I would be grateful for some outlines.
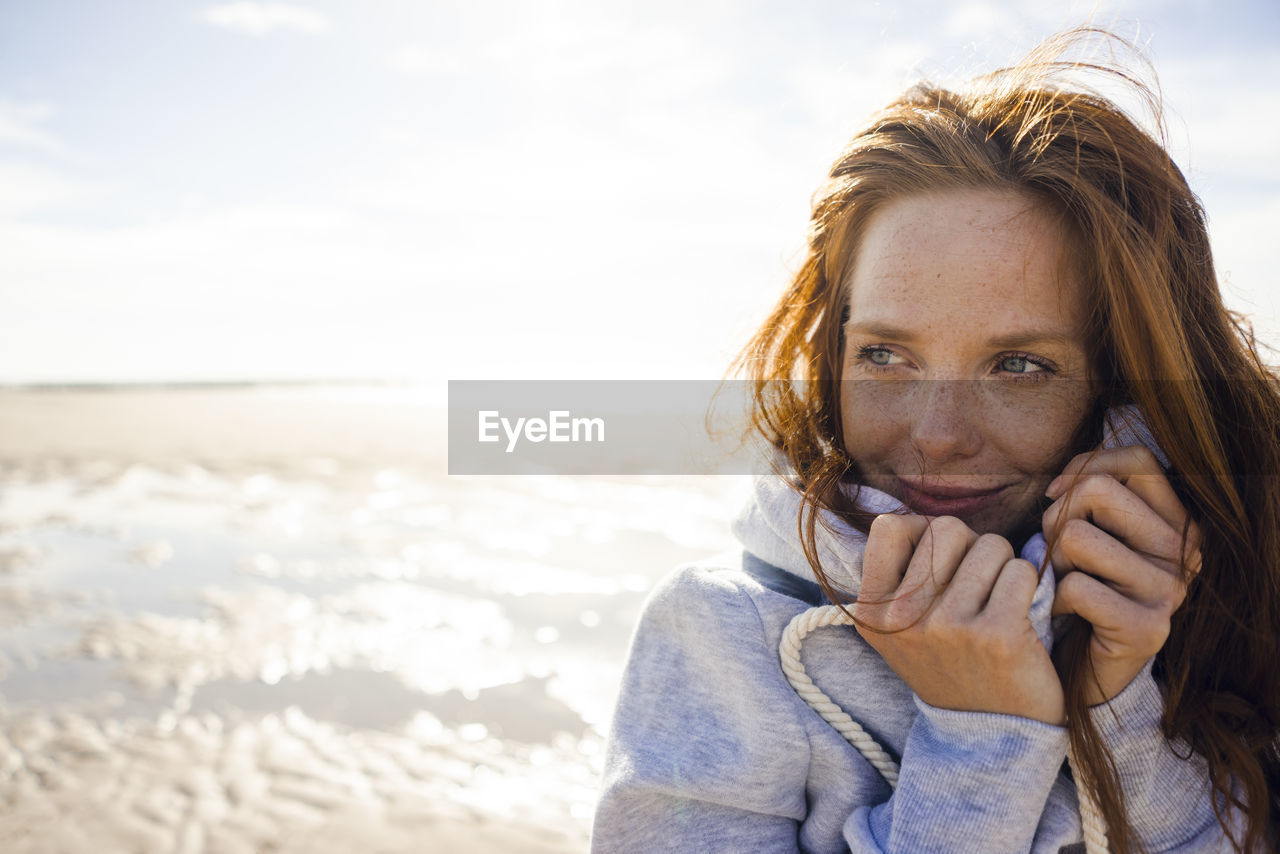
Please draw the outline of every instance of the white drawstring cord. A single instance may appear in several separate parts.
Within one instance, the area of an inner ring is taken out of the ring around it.
[[[792,619],[783,633],[779,651],[782,668],[794,690],[816,712],[831,725],[876,768],[892,789],[896,789],[899,773],[898,765],[876,740],[814,684],[805,671],[800,659],[800,648],[805,637],[815,629],[827,626],[852,625],[853,621],[843,609],[834,605],[812,607]],[[1076,771],[1077,789],[1087,854],[1107,854],[1109,847],[1105,822],[1090,792]],[[1068,761],[1073,770],[1080,767],[1072,751],[1068,751]]]

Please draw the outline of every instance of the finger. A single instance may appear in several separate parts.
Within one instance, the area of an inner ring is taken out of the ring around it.
[[[1078,569],[1102,582],[1121,595],[1150,607],[1160,607],[1171,612],[1185,597],[1185,585],[1180,574],[1158,566],[1132,550],[1105,531],[1082,519],[1068,520],[1052,544],[1051,561],[1057,578],[1064,579]]]
[[[1077,479],[1095,474],[1109,476],[1136,495],[1152,509],[1178,537],[1179,547],[1167,551],[1167,559],[1186,568],[1189,575],[1195,575],[1202,562],[1200,551],[1202,542],[1201,532],[1178,498],[1153,453],[1142,445],[1112,449],[1100,449],[1076,456],[1064,469],[1063,474],[1052,483],[1046,494],[1057,500]],[[1173,555],[1182,555],[1180,561]]]
[[[1014,551],[1008,540],[996,534],[988,533],[978,537],[959,564],[939,604],[939,609],[955,619],[968,619],[982,610],[992,592],[992,588],[1006,563],[1013,559]]]
[[[1112,476],[1093,473],[1080,477],[1069,492],[1054,502],[1041,518],[1046,539],[1052,542],[1060,535],[1065,524],[1072,519],[1082,519],[1091,522],[1129,547],[1166,564],[1169,571],[1176,572],[1183,547],[1182,533],[1173,528],[1140,497]]]
[[[1091,624],[1096,639],[1104,645],[1116,645],[1111,653],[1149,655],[1159,651],[1168,637],[1168,620],[1144,608],[1098,580],[1082,573],[1072,573],[1061,580],[1057,587],[1051,613],[1055,616],[1063,614],[1076,614]]]
[[[1070,461],[1045,493],[1051,498],[1058,499],[1078,478],[1092,474],[1109,474],[1144,501],[1172,528],[1181,531],[1187,517],[1186,511],[1173,489],[1154,454],[1146,447],[1138,445],[1111,449],[1098,449],[1078,455]]]
[[[963,522],[956,517],[934,517],[928,519],[928,524],[915,550],[899,588],[899,595],[921,604],[921,613],[950,582],[955,571],[979,536]]]
[[[864,605],[880,603],[889,600],[897,590],[909,563],[928,524],[928,519],[922,516],[890,513],[877,516],[870,526],[863,557],[859,602]]]
[[[1033,563],[1020,558],[1012,558],[1004,563],[992,587],[990,596],[984,608],[985,613],[1016,615],[1024,618],[1030,610],[1040,579],[1039,571]]]

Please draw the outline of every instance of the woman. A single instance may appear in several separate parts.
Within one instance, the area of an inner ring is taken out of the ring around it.
[[[753,382],[753,423],[776,453],[778,475],[758,478],[754,497],[734,527],[745,549],[740,565],[683,568],[653,593],[637,630],[616,713],[592,842],[597,851],[1071,851],[1085,839],[1080,802],[1094,803],[1115,851],[1264,851],[1278,840],[1280,683],[1274,663],[1280,632],[1280,392],[1249,337],[1221,304],[1201,208],[1163,148],[1108,101],[1059,82],[1082,67],[1062,57],[1096,33],[1080,31],[1050,41],[1018,66],[983,78],[964,94],[919,85],[893,104],[843,150],[815,204],[803,267],[740,361]],[[803,680],[783,672],[778,650],[789,624],[825,599],[842,604],[854,628],[821,628],[803,640]],[[873,746],[861,753],[791,688],[809,678],[865,731]]]

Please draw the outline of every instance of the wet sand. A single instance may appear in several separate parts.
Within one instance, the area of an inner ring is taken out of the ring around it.
[[[726,524],[745,485],[735,478],[447,478],[443,412],[393,392],[242,390],[0,392],[0,848],[6,851],[306,852],[391,851],[585,852],[611,702],[632,624],[648,588],[677,563],[732,548]]]

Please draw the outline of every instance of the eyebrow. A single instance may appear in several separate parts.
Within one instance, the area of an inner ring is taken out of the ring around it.
[[[1022,348],[1037,345],[1073,346],[1076,342],[1072,336],[1056,330],[1026,330],[993,337],[986,342],[989,346],[1008,349]],[[914,343],[920,336],[908,329],[877,321],[849,322],[845,327],[846,331],[876,338],[881,338]]]

